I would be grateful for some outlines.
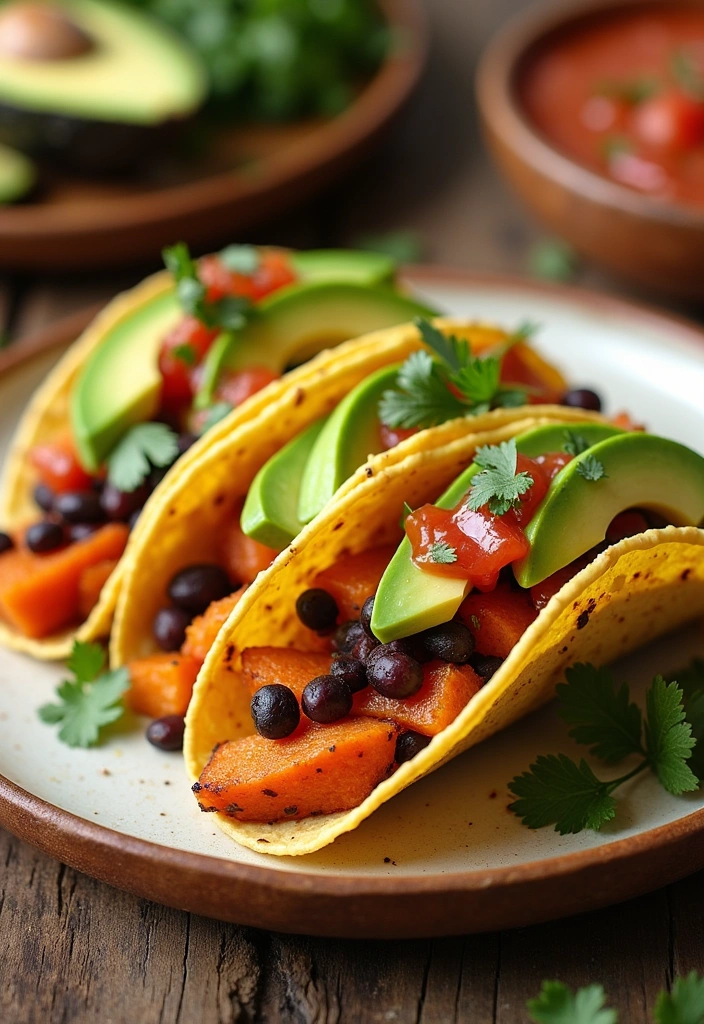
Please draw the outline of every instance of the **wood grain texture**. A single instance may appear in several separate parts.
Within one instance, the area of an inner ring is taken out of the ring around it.
[[[677,974],[704,969],[704,872],[650,896],[571,920],[499,934],[427,941],[359,942],[296,938],[228,925],[162,907],[109,888],[63,866],[0,830],[0,1023],[7,1024],[268,1024],[520,1024],[528,1020],[524,1002],[536,994],[543,978],[559,978],[574,986],[601,980],[625,1024],[649,1023],[657,991]],[[432,60],[423,89],[378,154],[362,172],[292,217],[261,227],[253,240],[303,245],[342,244],[363,233],[411,227],[422,233],[431,259],[474,269],[521,272],[538,231],[505,189],[481,150],[472,108],[472,74],[477,55],[488,34],[524,0],[425,0],[434,31]],[[0,319],[16,333],[34,330],[55,316],[106,297],[130,280],[84,278],[75,282],[10,282],[0,286]],[[588,266],[580,273],[580,282],[637,296]]]

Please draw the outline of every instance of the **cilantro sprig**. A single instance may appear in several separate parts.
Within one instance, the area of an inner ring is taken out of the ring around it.
[[[255,314],[255,306],[247,297],[228,295],[214,301],[207,298],[207,288],[200,278],[197,263],[191,256],[188,246],[183,241],[163,250],[162,254],[166,268],[172,273],[176,283],[178,299],[183,310],[211,329],[241,330]],[[251,273],[257,267],[253,262],[249,247],[229,246],[219,254],[226,267],[241,273]]]
[[[412,353],[400,368],[395,389],[384,392],[379,405],[380,420],[388,427],[421,428],[433,426],[458,417],[480,415],[493,408],[526,404],[527,398],[526,389],[500,382],[502,354],[475,358],[467,341],[443,333],[426,320],[419,318],[415,322],[428,349]],[[512,344],[526,336],[516,332]]]
[[[602,985],[594,984],[578,989],[575,993],[560,981],[544,981],[539,996],[526,1004],[531,1020],[537,1024],[618,1024],[619,1017],[616,1010],[606,1006],[607,998]],[[704,1024],[704,979],[693,970],[689,975],[675,979],[670,990],[663,990],[659,993],[654,1010],[654,1024]]]
[[[121,438],[107,459],[108,481],[121,491],[132,492],[143,483],[153,467],[162,468],[170,466],[179,455],[178,437],[167,425],[160,422],[147,422],[133,426]]]
[[[122,696],[130,684],[127,669],[123,668],[112,671],[104,671],[106,660],[105,652],[101,645],[76,641],[67,663],[68,668],[75,678],[63,680],[55,690],[60,702],[46,704],[39,708],[38,713],[40,720],[47,724],[60,726],[58,734],[59,740],[69,746],[86,748],[94,745],[99,741],[102,728],[120,718],[124,712]]]
[[[527,472],[517,472],[517,450],[515,438],[495,446],[483,446],[478,448],[473,461],[481,467],[481,471],[474,477],[468,498],[468,506],[475,511],[487,504],[490,512],[496,515],[504,515],[509,509],[517,507],[520,502],[520,497],[530,489],[534,482],[533,477]]]
[[[458,557],[456,549],[446,541],[437,541],[431,545],[430,552],[430,557],[432,561],[438,564],[452,564],[456,562]]]
[[[585,455],[578,465],[577,470],[578,474],[586,480],[590,482],[596,482],[607,477],[603,463],[598,460],[594,455]]]
[[[597,830],[616,815],[616,802],[611,794],[622,784],[646,770],[651,770],[665,790],[675,796],[698,789],[699,779],[690,763],[696,743],[691,722],[687,721],[683,691],[675,681],[668,682],[660,675],[656,676],[646,695],[646,715],[644,721],[639,707],[631,702],[628,687],[623,683],[618,689],[609,671],[589,664],[577,664],[566,671],[567,682],[557,687],[561,717],[572,727],[569,734],[576,742],[588,746],[591,754],[610,765],[636,754],[642,759],[633,769],[615,779],[603,780],[597,777],[584,759],[577,763],[564,754],[540,756],[530,768],[509,783],[509,789],[517,799],[509,806],[529,828],[539,828],[553,823],[559,834],[577,833],[586,828]],[[704,733],[704,700],[698,705],[704,691],[695,691],[689,699],[700,716],[699,726]]]

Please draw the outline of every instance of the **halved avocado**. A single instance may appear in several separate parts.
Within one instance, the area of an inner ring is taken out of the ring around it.
[[[704,519],[704,458],[685,446],[673,441],[642,433],[627,433],[601,442],[573,460],[555,477],[548,492],[525,531],[531,545],[530,554],[513,568],[516,578],[522,587],[528,588],[542,581],[603,541],[609,524],[620,512],[635,507],[657,512],[670,524],[678,526],[698,526]],[[589,480],[579,472],[587,457],[599,460],[606,474],[599,480]]]
[[[398,374],[399,363],[376,371],[354,388],[339,404],[326,423],[315,444],[306,463],[301,482],[297,516],[303,524],[310,522],[328,503],[341,485],[366,461],[368,456],[382,450],[379,426],[378,405],[382,394],[394,385]]]
[[[299,495],[303,471],[310,454],[326,422],[324,418],[315,422],[269,459],[256,475],[247,494],[240,521],[243,532],[248,536],[270,547],[280,551],[288,545],[300,531],[303,525],[297,514]]]
[[[299,278],[306,280],[322,280],[345,281],[366,285],[393,284],[396,267],[395,261],[387,255],[359,250],[329,249],[298,251],[290,253],[290,260]]]
[[[131,7],[105,0],[64,0],[58,8],[46,4],[45,19],[58,16],[88,43],[85,47],[56,51],[49,47],[26,56],[13,50],[13,33],[1,31],[11,18],[24,17],[21,3],[9,3],[0,8],[0,139],[34,155],[61,156],[73,165],[102,170],[131,163],[149,143],[155,128],[189,117],[200,107],[206,95],[206,76],[199,60],[184,42],[159,23]],[[42,28],[41,11],[28,22],[30,31],[51,32],[51,23]]]
[[[163,339],[183,315],[175,291],[169,288],[139,305],[113,325],[82,369],[72,390],[70,411],[72,429],[81,462],[87,470],[95,473],[117,442],[131,425],[150,419],[158,411],[162,382],[158,366],[158,354]]]
[[[240,332],[221,336],[210,350],[204,364],[203,385],[196,399],[196,407],[205,408],[211,403],[218,378],[224,369],[236,370],[255,364],[282,374],[287,367],[304,361],[324,349],[372,331],[394,326],[411,320],[417,316],[435,316],[435,311],[382,285],[366,285],[345,281],[320,280],[299,282],[274,293],[259,304],[257,317]]]
[[[12,203],[26,194],[33,188],[37,178],[37,172],[33,163],[21,153],[6,146],[0,145],[0,204]]]

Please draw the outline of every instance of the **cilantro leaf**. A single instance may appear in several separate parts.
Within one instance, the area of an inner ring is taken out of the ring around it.
[[[563,451],[573,456],[577,456],[584,453],[587,449],[591,447],[591,443],[582,435],[566,429],[564,433],[565,439],[563,446]]]
[[[492,407],[515,408],[527,404],[527,392],[518,388],[508,387],[500,387],[493,398]]]
[[[606,996],[602,985],[592,985],[578,990],[574,995],[564,983],[556,981],[544,981],[538,998],[528,1002],[527,1007],[533,1021],[537,1024],[616,1024],[618,1018],[615,1009],[605,1008]]]
[[[685,713],[682,703],[683,692],[675,682],[667,683],[662,676],[657,675],[646,695],[647,716],[645,726],[645,743],[648,762],[663,787],[675,796],[698,789],[698,781],[687,761],[691,757],[695,742],[692,736],[692,727],[685,719]]]
[[[704,782],[704,690],[685,697],[684,704],[686,718],[692,729],[692,735],[695,740],[695,744],[689,764],[692,770],[700,782]]]
[[[163,250],[162,255],[167,269],[173,274],[176,284],[179,303],[185,312],[195,317],[207,327],[214,329],[221,328],[231,330],[241,329],[257,312],[249,299],[243,296],[227,295],[215,301],[208,300],[206,287],[199,277],[197,263],[192,259],[187,245],[181,242]]]
[[[38,711],[39,718],[47,724],[60,725],[58,736],[60,741],[71,747],[90,747],[99,741],[101,728],[121,717],[124,711],[122,696],[129,685],[129,674],[125,667],[114,671],[102,672],[105,661],[105,653],[99,644],[80,643],[76,641],[67,665],[76,678],[63,680],[56,690],[60,703],[43,705]]]
[[[467,341],[458,339],[452,335],[446,335],[428,321],[419,317],[414,322],[418,328],[424,342],[440,359],[450,370],[457,371],[469,364],[473,359],[469,345]]]
[[[191,344],[185,343],[174,347],[171,351],[171,356],[189,366],[195,365],[197,357],[194,347]]]
[[[590,746],[590,752],[608,763],[614,763],[634,753],[644,753],[641,741],[641,712],[637,705],[629,701],[629,689],[624,683],[617,689],[611,673],[606,669],[598,669],[590,664],[576,664],[565,671],[567,682],[556,686],[556,693],[561,702],[559,714],[572,728],[569,734],[576,742]]]
[[[482,446],[476,452],[474,461],[481,467],[481,471],[474,477],[468,500],[469,507],[475,511],[487,504],[491,513],[502,516],[511,508],[517,506],[521,495],[527,492],[534,482],[532,477],[526,472],[517,473],[517,451],[515,438],[495,446]]]
[[[523,821],[528,827],[535,829],[554,823],[555,830],[561,834],[577,833],[585,828],[598,829],[615,816],[616,804],[610,793],[610,784],[602,782],[596,777],[584,758],[578,764],[563,754],[539,756],[529,770],[514,778],[509,784],[509,789],[518,799],[509,806]]]
[[[607,477],[603,464],[593,455],[586,455],[580,462],[577,467],[577,471],[586,481],[594,482]]]
[[[438,365],[427,352],[421,350],[411,354],[400,368],[397,379],[398,390],[388,390],[382,395],[379,406],[379,414],[382,422],[389,427],[430,427],[465,414],[465,408],[462,402],[450,391]]]
[[[261,262],[259,251],[255,246],[247,245],[238,245],[232,244],[220,251],[218,257],[221,264],[229,270],[249,277],[256,272]]]
[[[432,544],[430,551],[430,556],[432,561],[439,564],[451,564],[457,561],[457,553],[455,548],[445,541],[439,541]]]
[[[470,358],[469,362],[451,376],[451,381],[469,403],[475,406],[484,406],[488,410],[492,401],[498,392],[501,367],[500,361],[494,357],[483,358]]]
[[[178,437],[168,426],[159,422],[146,422],[132,427],[118,442],[107,460],[109,482],[121,491],[128,492],[134,491],[146,478],[153,467],[166,467],[171,465],[178,456]]]
[[[687,977],[675,979],[670,992],[662,991],[659,995],[655,1006],[654,1017],[657,1024],[704,1024],[704,977],[700,977],[693,970]]]

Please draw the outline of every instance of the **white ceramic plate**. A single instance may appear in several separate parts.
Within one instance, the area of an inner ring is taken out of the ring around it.
[[[117,734],[97,750],[70,750],[56,741],[55,731],[41,724],[35,714],[62,676],[62,670],[0,649],[0,777],[0,823],[61,858],[104,879],[162,901],[238,921],[283,929],[347,935],[400,935],[450,933],[524,923],[626,897],[695,869],[704,863],[704,791],[681,799],[669,796],[650,778],[641,778],[620,792],[617,820],[601,832],[561,837],[550,829],[529,832],[508,810],[507,782],[539,753],[574,750],[550,706],[463,756],[392,800],[354,831],[316,855],[278,860],[233,845],[195,806],[179,756],[162,754],[146,743],[141,732]],[[526,318],[541,325],[538,346],[576,384],[596,387],[611,412],[627,409],[654,430],[704,451],[704,336],[693,326],[622,303],[572,291],[422,268],[407,275],[416,292],[453,315],[488,319],[513,327]],[[704,655],[704,639],[697,625],[619,663],[617,672],[640,692],[655,672],[675,671],[697,653]],[[25,363],[0,380],[0,446],[4,449],[25,402],[60,350]]]

